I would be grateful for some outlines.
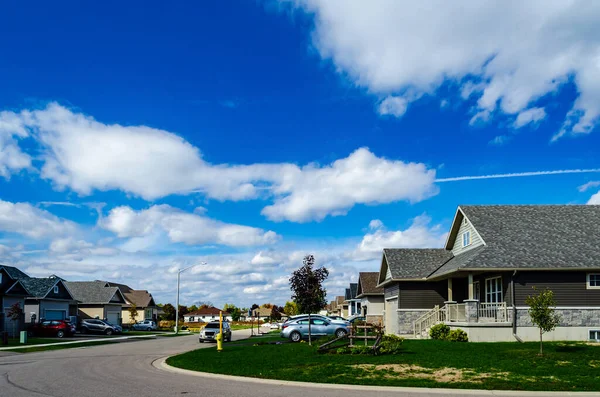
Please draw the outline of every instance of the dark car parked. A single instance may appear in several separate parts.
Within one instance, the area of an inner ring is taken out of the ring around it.
[[[28,336],[40,336],[55,337],[62,338],[66,336],[73,336],[75,333],[75,325],[65,320],[42,320],[42,321],[31,326],[28,330]]]
[[[117,334],[122,332],[122,327],[114,325],[103,320],[97,319],[85,319],[81,321],[80,328],[80,332],[84,334],[87,333],[100,333],[108,335]]]
[[[199,342],[202,343],[206,341],[216,341],[216,336],[220,330],[219,321],[214,321],[216,322],[211,322],[206,325],[201,331],[199,337]],[[232,332],[229,324],[227,321],[223,321],[223,341],[231,342]]]

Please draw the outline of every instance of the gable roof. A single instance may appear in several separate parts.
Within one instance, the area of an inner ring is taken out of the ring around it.
[[[410,249],[406,248],[398,249],[386,249],[383,250],[384,260],[383,265],[387,264],[393,280],[412,279],[424,279],[453,257],[452,252],[444,249]]]
[[[336,301],[336,307],[341,307],[343,305],[345,298],[344,296],[336,296],[335,303]]]
[[[63,285],[73,300],[72,295],[69,290],[64,283],[61,278],[35,278],[27,277],[19,280],[21,283],[29,293],[30,296],[36,298],[45,298],[54,286],[58,284],[63,284]]]
[[[379,273],[377,272],[360,272],[359,277],[356,298],[371,295],[383,295],[385,290],[381,287],[377,287],[378,283]]]
[[[134,305],[138,308],[142,308],[155,306],[154,300],[151,294],[146,290],[137,290],[133,289],[127,285],[106,281],[102,281],[111,287],[117,287],[125,298],[128,303],[124,306],[129,306]]]
[[[117,303],[115,302],[111,302],[113,298],[116,294],[122,302],[120,303],[125,303],[125,299],[117,287],[107,287],[105,282],[97,281],[80,281],[76,282],[67,282],[65,283],[71,292],[74,298],[83,304],[100,304]]]
[[[29,276],[17,268],[15,267],[0,264],[0,269],[4,269],[9,276],[10,277],[14,280],[22,279],[24,278],[28,278]]]
[[[214,307],[209,307],[207,308],[203,308],[186,314],[185,316],[189,316],[208,315],[219,315],[219,314],[222,310],[218,308]],[[223,311],[223,315],[228,314],[230,313]]]

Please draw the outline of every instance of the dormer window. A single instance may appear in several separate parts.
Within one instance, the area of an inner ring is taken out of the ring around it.
[[[463,247],[466,247],[470,245],[471,244],[470,231],[466,231],[468,232],[464,232],[462,236],[462,243]]]
[[[59,292],[59,288],[58,286],[54,286],[53,288],[53,292],[54,294],[58,294]]]

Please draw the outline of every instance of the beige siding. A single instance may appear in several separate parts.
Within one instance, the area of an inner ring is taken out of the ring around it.
[[[383,295],[379,296],[367,296],[361,299],[361,306],[363,309],[364,314],[364,308],[367,308],[367,315],[381,315],[384,310],[384,296]]]
[[[453,247],[452,251],[455,256],[470,249],[483,245],[483,242],[480,237],[476,230],[471,223],[467,220],[466,224],[462,221],[467,218],[463,218],[455,241]],[[470,232],[470,238],[471,244],[463,248],[463,233],[468,231]]]
[[[79,311],[82,318],[94,318],[99,317],[97,318],[102,319],[105,317],[104,312],[104,308],[102,307],[79,307]]]

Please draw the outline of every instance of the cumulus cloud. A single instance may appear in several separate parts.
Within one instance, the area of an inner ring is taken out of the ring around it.
[[[591,197],[587,203],[587,204],[592,205],[600,205],[600,191],[591,196]]]
[[[19,148],[18,140],[30,136],[24,126],[23,120],[14,113],[4,111],[0,113],[0,177],[8,179],[12,173],[31,166],[31,157]]]
[[[477,101],[476,108],[486,117],[499,113],[515,116],[525,111],[540,98],[556,91],[567,82],[572,81],[579,93],[558,136],[589,133],[597,123],[600,112],[600,38],[597,21],[600,17],[600,3],[587,1],[535,0],[525,2],[489,1],[457,4],[440,0],[424,3],[411,1],[381,0],[366,2],[359,0],[294,0],[294,4],[314,16],[313,41],[322,58],[331,60],[338,70],[359,85],[376,94],[392,95],[410,90],[416,93],[433,94],[444,82],[459,83],[462,98],[474,97]]]
[[[378,113],[381,115],[390,115],[396,117],[400,117],[404,115],[407,109],[408,105],[408,101],[404,97],[394,96],[387,96],[378,106]]]
[[[141,237],[151,235],[158,230],[166,233],[172,242],[180,242],[191,245],[212,243],[230,246],[248,246],[272,244],[278,240],[279,236],[274,232],[246,226],[226,223],[196,214],[187,213],[167,205],[156,205],[147,209],[138,211],[126,206],[117,207],[111,210],[108,215],[99,221],[100,226],[107,230],[111,231],[121,238],[132,237]]]
[[[501,146],[507,143],[511,138],[510,136],[504,135],[499,135],[501,136],[496,136],[495,138],[489,141],[489,144],[495,146]]]
[[[536,124],[542,120],[546,117],[546,113],[544,108],[532,108],[523,111],[519,113],[513,125],[516,128],[520,128],[528,124]]]
[[[47,211],[39,209],[27,203],[16,203],[0,200],[0,231],[19,234],[36,239],[52,237],[71,234],[76,231],[76,225],[72,222],[65,220],[59,218]]]
[[[30,132],[42,144],[43,156],[42,177],[49,179],[61,188],[67,187],[81,194],[90,194],[95,190],[120,190],[150,200],[173,194],[203,193],[207,198],[222,200],[242,200],[260,198],[272,200],[274,204],[264,208],[263,212],[269,219],[298,221],[319,220],[328,215],[344,214],[357,203],[372,204],[404,200],[419,201],[437,193],[433,183],[435,172],[422,164],[388,160],[376,156],[364,147],[346,157],[325,165],[310,164],[303,167],[292,164],[253,164],[247,165],[211,164],[203,160],[199,149],[171,132],[143,126],[126,126],[102,123],[82,113],[77,113],[52,102],[44,110],[24,110],[19,113],[5,112],[0,115],[0,121],[12,126],[13,133]]]
[[[381,221],[375,220],[370,223],[371,232],[366,234],[356,248],[348,257],[354,260],[361,261],[379,259],[384,248],[439,248],[443,246],[447,235],[446,230],[439,225],[431,225],[431,218],[425,215],[414,218],[410,227],[404,230],[387,230]]]
[[[433,183],[435,179],[435,171],[420,163],[409,163],[377,157],[367,149],[363,148],[356,151],[346,158],[338,160],[326,166],[309,165],[296,172],[286,175],[286,180],[274,191],[279,195],[273,204],[263,208],[262,213],[268,218],[275,221],[289,220],[297,222],[305,222],[311,220],[322,220],[328,215],[343,215],[356,204],[378,204],[406,200],[412,202],[417,202],[437,194],[438,190]]]

